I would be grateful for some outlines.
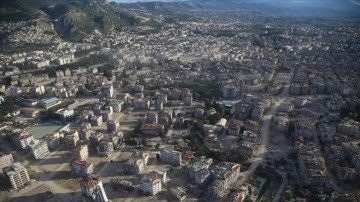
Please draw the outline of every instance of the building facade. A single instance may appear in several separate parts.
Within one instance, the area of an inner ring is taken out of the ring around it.
[[[72,150],[73,155],[74,153],[74,158],[79,160],[83,160],[82,161],[87,159],[88,157],[89,152],[88,151],[88,145],[80,145],[76,147]]]
[[[107,202],[109,201],[107,197],[106,193],[104,189],[102,181],[99,178],[99,177],[93,175],[89,175],[85,177],[80,181],[80,183],[81,191],[85,197],[85,198],[95,202]]]
[[[20,189],[24,187],[29,184],[30,180],[30,178],[26,168],[20,163],[18,162],[16,162],[11,165],[12,166],[6,167],[3,170],[4,174],[5,173],[9,180],[12,187],[12,188],[16,189]]]
[[[98,155],[103,156],[109,157],[110,156],[114,153],[114,147],[112,142],[108,141],[100,141],[99,144],[98,148],[97,146]]]
[[[30,151],[35,159],[42,159],[49,153],[49,149],[47,143],[43,141],[37,141],[32,144],[29,144],[29,147]]]
[[[160,192],[162,188],[162,183],[165,183],[166,181],[166,172],[156,171],[151,171],[145,175],[140,184],[140,189],[143,193],[148,194],[153,196]]]
[[[182,157],[182,153],[174,150],[170,150],[164,149],[160,151],[160,157],[161,161],[168,163],[172,165],[181,165]]]
[[[90,163],[86,161],[77,160],[73,160],[70,164],[71,173],[74,175],[79,176],[86,176],[92,173],[94,168],[92,163]]]

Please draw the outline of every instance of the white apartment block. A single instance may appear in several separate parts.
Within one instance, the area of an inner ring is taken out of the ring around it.
[[[15,145],[19,148],[23,150],[25,150],[29,144],[33,141],[34,141],[34,137],[32,135],[25,131],[19,131],[15,133],[10,137]]]
[[[126,163],[124,167],[125,172],[131,174],[140,174],[144,169],[148,162],[149,157],[149,153],[146,153],[136,152]]]
[[[13,189],[19,189],[25,187],[30,182],[30,178],[26,168],[18,162],[15,162],[10,166],[3,169],[4,172],[8,178]]]
[[[143,193],[148,194],[153,196],[155,195],[162,190],[162,183],[165,183],[166,181],[166,172],[154,171],[153,171],[149,173],[145,175],[145,176],[140,184],[140,189]]]
[[[43,141],[34,141],[33,144],[29,144],[29,147],[30,151],[35,159],[42,159],[49,153],[49,149],[47,143]]]
[[[80,183],[81,191],[86,198],[92,200],[90,201],[99,202],[107,202],[109,201],[106,194],[105,190],[104,190],[102,182],[98,177],[94,176],[88,176],[84,178],[80,181]]]

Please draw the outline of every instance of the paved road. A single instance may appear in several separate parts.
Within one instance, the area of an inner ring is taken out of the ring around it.
[[[271,118],[276,112],[281,102],[280,101],[285,99],[282,99],[278,101],[280,102],[275,102],[275,105],[272,106],[268,112],[264,117],[263,125],[261,129],[260,144],[261,144],[258,149],[257,155],[254,160],[253,163],[247,171],[243,173],[243,175],[241,179],[237,181],[237,185],[239,186],[243,184],[248,178],[264,160],[268,151],[267,147],[269,144],[270,128],[271,122]]]
[[[280,174],[282,177],[282,183],[273,199],[273,202],[275,202],[280,201],[282,194],[284,190],[285,186],[287,183],[287,174],[285,172],[277,171],[279,175]]]
[[[287,84],[280,95],[274,99],[274,104],[270,109],[266,115],[264,115],[262,128],[261,129],[261,134],[259,143],[260,143],[256,157],[254,159],[253,163],[247,171],[243,173],[242,178],[236,182],[236,186],[240,186],[244,183],[245,183],[249,176],[255,171],[258,166],[262,164],[268,152],[268,150],[270,135],[271,117],[275,115],[281,103],[285,101],[288,95],[290,81],[293,75],[294,69],[292,66],[289,76],[288,81],[286,81]],[[280,188],[277,195],[280,195],[280,196],[275,196],[280,198],[282,190],[281,192],[281,187],[285,187],[285,180],[283,180],[283,183]]]
[[[77,99],[74,101],[76,102],[68,106],[68,109],[74,109],[82,105],[88,104],[89,103],[93,103],[97,101],[98,100],[94,99],[88,98],[90,99]]]

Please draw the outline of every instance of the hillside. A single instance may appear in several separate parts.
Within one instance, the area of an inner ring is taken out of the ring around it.
[[[51,22],[58,36],[62,38],[76,41],[81,39],[84,36],[97,30],[98,32],[106,34],[122,26],[128,26],[135,25],[137,22],[136,18],[118,10],[114,10],[111,5],[104,0],[22,0],[3,0],[0,4],[0,15],[1,23],[7,23],[23,21],[36,20]]]

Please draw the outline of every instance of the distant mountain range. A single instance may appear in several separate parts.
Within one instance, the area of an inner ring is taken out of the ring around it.
[[[360,18],[360,0],[186,0],[188,1],[180,0],[161,0],[157,1],[147,0],[113,0],[113,1],[122,3],[137,2],[132,5],[159,4],[160,2],[163,6],[164,2],[170,5],[176,3],[177,5],[184,4],[190,7],[195,6],[199,6],[204,9],[225,10],[244,9],[280,15],[303,16],[329,17],[342,18]]]

